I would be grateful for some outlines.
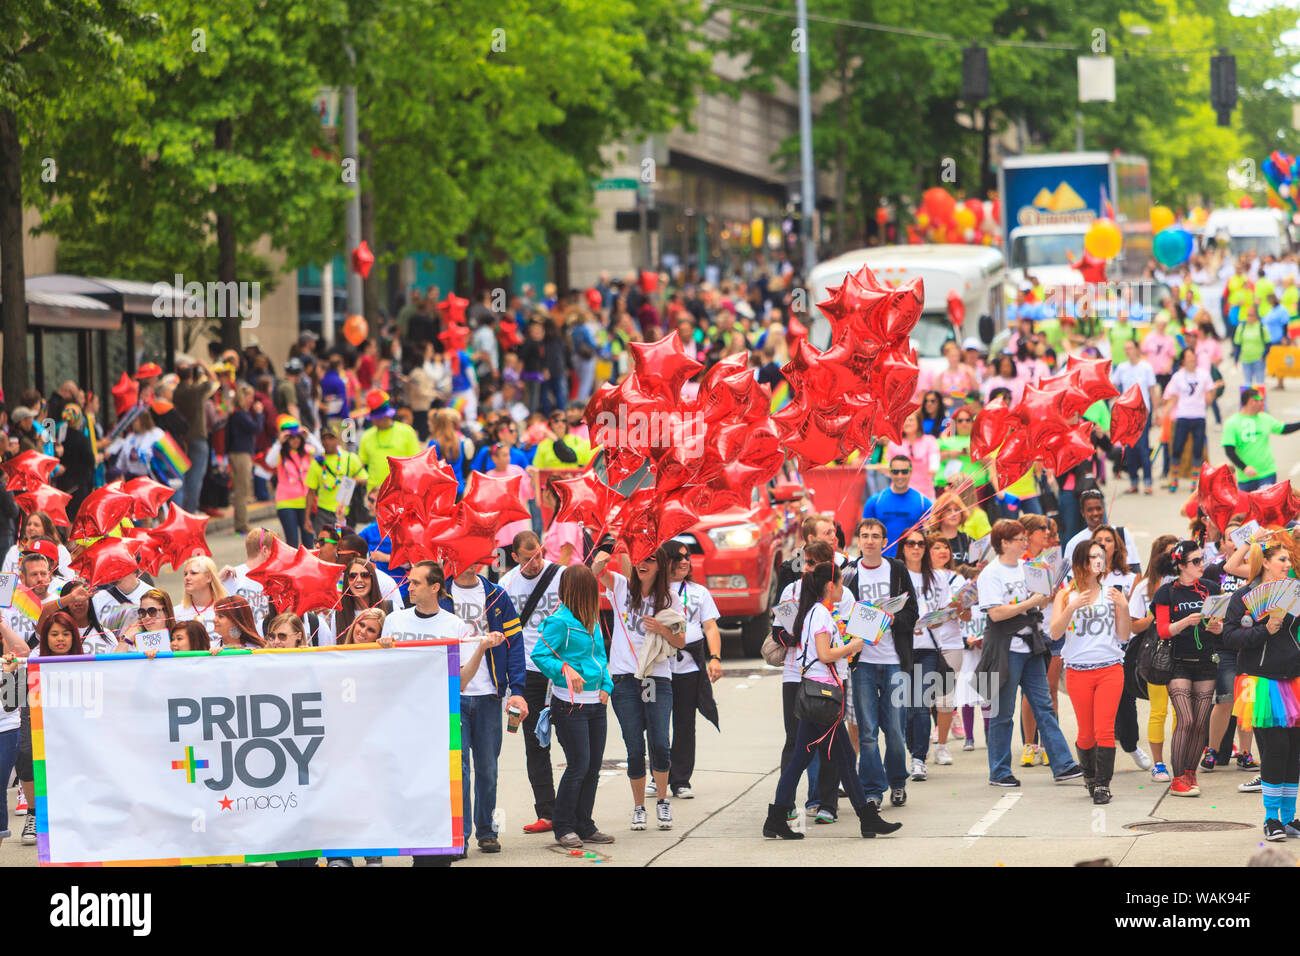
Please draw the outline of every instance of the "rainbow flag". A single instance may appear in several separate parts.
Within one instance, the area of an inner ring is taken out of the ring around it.
[[[40,617],[41,603],[29,589],[19,586],[15,591],[12,606],[20,611],[28,618],[34,621]]]
[[[779,411],[789,403],[792,399],[792,392],[788,382],[782,379],[781,383],[773,390],[770,403],[770,413],[774,414]]]
[[[464,418],[465,410],[468,405],[468,400],[466,396],[462,395],[452,399],[450,406],[461,414],[462,418]]]
[[[190,469],[191,463],[188,457],[174,437],[164,431],[161,438],[155,441],[153,448],[155,469],[169,477],[181,477]]]

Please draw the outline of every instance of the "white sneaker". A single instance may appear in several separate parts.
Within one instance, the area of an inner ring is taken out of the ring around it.
[[[672,818],[671,805],[669,801],[661,799],[656,803],[658,830],[671,830],[673,825]]]
[[[678,799],[693,799],[694,795],[692,790],[689,785],[679,787],[674,791],[673,796]]]
[[[657,795],[657,784],[653,777],[647,780],[646,789],[646,793],[649,795]]]
[[[911,773],[911,779],[915,781],[925,781],[927,777],[925,761],[913,757]]]
[[[646,830],[647,826],[647,814],[644,806],[638,806],[633,809],[631,829],[635,831],[640,830]]]
[[[1146,771],[1151,769],[1153,765],[1151,757],[1141,749],[1139,748],[1129,753],[1129,754],[1139,769]]]
[[[36,823],[34,814],[29,813],[24,823],[21,834],[21,844],[25,846],[35,845],[37,842],[35,827]]]
[[[937,726],[933,729],[932,729],[930,741],[931,744],[938,744],[938,735]]]
[[[946,745],[938,744],[935,750],[935,762],[939,765],[945,766],[954,763]]]

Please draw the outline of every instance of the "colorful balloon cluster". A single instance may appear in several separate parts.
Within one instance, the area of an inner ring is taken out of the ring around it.
[[[521,477],[497,478],[477,472],[471,474],[461,501],[456,503],[457,481],[449,465],[437,458],[437,449],[432,447],[412,457],[389,457],[390,472],[376,495],[376,518],[380,531],[392,541],[392,565],[413,564],[424,559],[442,562],[449,578],[476,564],[493,561],[496,533],[505,524],[531,517],[519,498]]]
[[[187,559],[196,556],[212,556],[206,541],[208,517],[191,514],[173,503],[169,505],[164,519],[152,528],[131,527],[122,529],[120,536],[110,534],[129,518],[151,519],[156,516],[163,502],[174,493],[173,489],[146,478],[114,481],[94,491],[83,501],[71,530],[71,537],[82,539],[98,538],[74,559],[71,567],[94,587],[111,584],[137,569],[156,575],[165,561],[178,571]]]
[[[971,198],[960,203],[943,188],[934,187],[923,192],[921,206],[915,218],[915,227],[909,227],[909,241],[915,243],[926,241],[933,242],[994,244],[1001,216],[999,200],[983,201]]]
[[[1270,205],[1280,208],[1285,208],[1294,213],[1300,210],[1297,205],[1296,186],[1297,160],[1294,156],[1274,150],[1262,164],[1262,170],[1268,185],[1268,194]]]
[[[1013,408],[996,401],[977,414],[973,427],[970,452],[973,459],[981,459],[996,450],[999,475],[1004,484],[1017,480],[1038,460],[1054,474],[1061,475],[1091,456],[1094,451],[1090,437],[1093,423],[1085,420],[1072,424],[1071,419],[1081,414],[1097,401],[1116,397],[1118,393],[1109,379],[1110,359],[1089,360],[1071,357],[1066,373],[1042,380],[1038,386],[1027,386],[1020,401]]]
[[[655,343],[632,343],[634,371],[618,385],[606,382],[593,396],[584,415],[594,444],[602,446],[606,484],[593,474],[558,482],[559,519],[588,521],[594,514],[601,517],[599,525],[615,532],[626,543],[633,562],[642,560],[664,541],[694,525],[700,516],[735,507],[749,508],[753,490],[775,476],[785,460],[770,413],[771,392],[755,380],[743,352],[721,360],[704,376],[696,400],[681,400],[682,386],[704,367],[686,354],[679,337],[673,333]],[[625,498],[612,489],[642,471],[647,475]]]
[[[922,282],[917,278],[896,288],[885,287],[865,265],[855,274],[847,274],[842,285],[830,289],[830,298],[818,306],[832,325],[832,345],[823,353],[802,339],[791,342],[791,359],[781,370],[796,393],[796,398],[772,417],[781,431],[781,444],[799,457],[805,467],[820,465],[870,447],[879,436],[901,442],[901,424],[918,407],[912,400],[920,370],[909,341],[925,300]]]
[[[1202,465],[1197,495],[1197,506],[1222,530],[1234,514],[1243,514],[1246,521],[1254,520],[1266,528],[1284,527],[1300,513],[1300,498],[1292,490],[1289,480],[1280,481],[1266,488],[1248,492],[1241,491],[1238,487],[1232,466],[1227,464],[1212,469],[1207,463]]]

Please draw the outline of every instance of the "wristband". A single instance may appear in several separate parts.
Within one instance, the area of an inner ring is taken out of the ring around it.
[[[714,654],[709,656],[710,661],[716,660],[720,662],[722,658],[718,655]]]

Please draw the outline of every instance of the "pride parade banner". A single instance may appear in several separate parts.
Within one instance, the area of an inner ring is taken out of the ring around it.
[[[38,854],[42,865],[172,865],[257,862],[320,856],[387,856],[459,853],[463,841],[459,698],[459,647],[455,641],[418,641],[383,650],[374,645],[248,651],[161,653],[152,661],[139,654],[33,659],[28,667],[35,769]]]

